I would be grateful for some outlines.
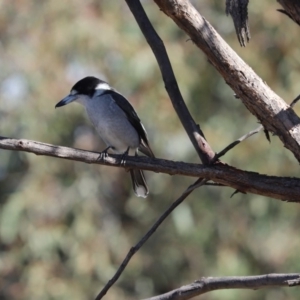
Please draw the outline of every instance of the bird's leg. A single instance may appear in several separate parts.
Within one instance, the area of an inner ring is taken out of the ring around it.
[[[108,155],[107,151],[111,148],[113,147],[111,146],[109,146],[103,150],[99,155],[97,159],[98,160],[100,160],[107,157]]]
[[[128,155],[130,147],[128,147],[126,151],[122,154],[121,159],[121,165],[125,165],[125,157]]]

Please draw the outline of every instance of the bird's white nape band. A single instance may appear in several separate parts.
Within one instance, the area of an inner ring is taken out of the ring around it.
[[[111,87],[106,82],[102,82],[98,84],[95,89],[98,90],[111,90]]]

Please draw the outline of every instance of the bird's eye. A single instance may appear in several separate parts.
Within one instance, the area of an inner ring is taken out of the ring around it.
[[[75,90],[71,90],[70,95],[76,95],[78,92]]]

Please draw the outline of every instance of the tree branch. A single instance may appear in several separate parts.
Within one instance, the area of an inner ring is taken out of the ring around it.
[[[285,9],[278,9],[278,11],[283,13],[290,17],[293,21],[299,25],[300,25],[300,4],[299,0],[277,0],[282,6]]]
[[[157,296],[145,299],[143,300],[185,300],[190,299],[196,296],[212,291],[226,289],[258,289],[272,287],[286,287],[284,286],[292,287],[300,284],[300,273],[295,273],[293,274],[271,274],[255,276],[245,276],[223,277],[209,277],[198,280],[193,283],[179,288],[164,294]]]
[[[236,32],[240,45],[244,47],[246,46],[246,42],[249,42],[250,38],[250,31],[248,23],[248,6],[249,0],[226,0],[226,15],[230,14],[233,20]]]
[[[260,125],[260,126],[244,135],[238,139],[231,143],[223,149],[223,150],[216,154],[216,159],[217,159],[225,155],[228,151],[232,149],[237,145],[248,138],[257,133],[263,129],[263,126]]]
[[[205,18],[201,16],[188,0],[154,0],[162,11],[175,21],[175,23],[188,34],[194,43],[205,53],[212,64],[224,78],[226,82],[235,92],[238,97],[252,114],[256,116],[265,129],[279,136],[285,147],[291,151],[300,163],[300,120],[293,110],[276,94],[272,91],[262,79],[241,59],[220,36],[209,23]]]
[[[245,193],[251,193],[288,201],[293,202],[300,202],[300,179],[296,178],[269,176],[237,169],[228,165],[220,163],[210,166],[205,166],[200,164],[196,164],[144,157],[127,156],[124,162],[121,155],[110,155],[99,159],[99,153],[42,143],[23,139],[19,140],[10,138],[0,137],[0,149],[29,152],[37,155],[41,155],[96,164],[127,168],[135,168],[173,175],[181,175],[200,178],[204,178],[227,186]]]
[[[213,159],[215,155],[209,144],[207,143],[201,130],[192,117],[184,101],[179,88],[167,53],[163,42],[158,35],[153,27],[146,14],[139,0],[125,0],[136,20],[140,28],[153,52],[158,63],[165,85],[165,87],[172,102],[174,108],[179,118],[198,154],[203,164],[209,164]]]
[[[132,257],[145,243],[148,240],[161,224],[179,204],[181,204],[193,190],[203,185],[207,181],[204,179],[198,179],[195,183],[188,187],[183,193],[159,218],[148,231],[135,246],[130,249],[122,263],[115,274],[108,282],[94,300],[99,300],[103,298],[112,285],[116,282],[125,269],[127,265]]]
[[[232,149],[237,145],[248,138],[264,129],[262,125],[260,125],[260,126],[244,135],[238,139],[231,143],[218,153],[217,152],[214,161],[215,159],[215,161],[226,154],[228,151]],[[300,99],[300,95],[299,95],[291,102],[290,106],[291,108],[295,106]]]
[[[292,107],[294,107],[300,99],[300,95],[298,95],[292,102],[290,105]]]

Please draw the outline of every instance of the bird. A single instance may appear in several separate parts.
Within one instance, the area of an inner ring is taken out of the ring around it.
[[[64,106],[72,102],[77,102],[84,106],[88,116],[96,131],[108,147],[102,151],[100,155],[107,155],[107,151],[110,149],[116,154],[137,156],[139,150],[146,155],[153,158],[155,157],[150,147],[147,135],[145,128],[133,107],[127,99],[105,81],[92,76],[88,76],[78,81],[71,89],[70,94],[56,104],[55,108]],[[129,169],[130,173],[134,192],[139,197],[147,198],[149,191],[143,171],[139,169]]]

